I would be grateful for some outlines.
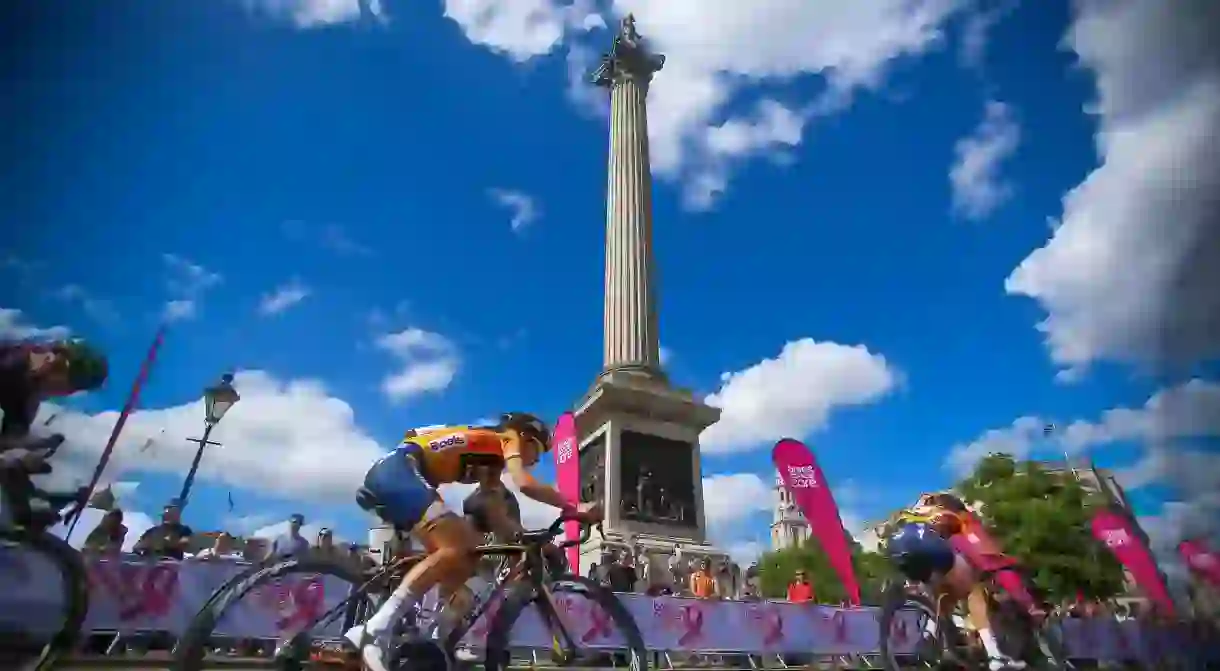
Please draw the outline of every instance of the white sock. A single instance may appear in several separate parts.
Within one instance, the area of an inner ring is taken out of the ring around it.
[[[413,593],[408,591],[405,595],[400,595],[397,591],[388,597],[375,614],[365,623],[364,628],[366,634],[371,637],[377,637],[388,633],[394,624],[411,608],[418,602],[418,597]]]
[[[938,624],[936,618],[929,618],[924,628],[924,635],[929,638],[934,639],[938,636]]]
[[[992,631],[989,629],[980,629],[978,633],[985,650],[991,659],[1005,659],[1006,657],[1000,649]]]

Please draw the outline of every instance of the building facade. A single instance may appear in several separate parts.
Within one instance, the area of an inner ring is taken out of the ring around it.
[[[773,513],[773,521],[771,525],[771,547],[772,551],[794,547],[806,541],[810,536],[810,526],[803,513],[796,504],[790,492],[784,486],[781,478],[777,472],[775,480],[775,501]]]

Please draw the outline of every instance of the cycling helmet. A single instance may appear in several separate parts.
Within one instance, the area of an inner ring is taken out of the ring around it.
[[[537,438],[543,446],[543,451],[549,451],[551,442],[549,430],[543,421],[532,414],[520,412],[509,412],[502,415],[500,419],[500,428],[513,428],[521,433],[531,435]]]
[[[939,505],[954,512],[963,512],[967,511],[967,507],[955,493],[944,491],[933,495],[935,502]]]
[[[54,348],[57,353],[65,357],[67,361],[69,378],[74,388],[81,391],[92,390],[101,386],[108,377],[108,359],[104,354],[82,339],[74,339],[58,343]]]

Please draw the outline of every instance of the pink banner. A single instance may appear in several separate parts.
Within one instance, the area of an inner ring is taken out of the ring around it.
[[[776,444],[772,452],[772,459],[784,484],[809,522],[813,533],[818,539],[832,566],[838,574],[852,604],[860,604],[859,586],[855,576],[850,549],[837,506],[822,472],[809,449],[801,442],[791,439],[783,439]]]
[[[849,609],[779,602],[746,602],[619,594],[617,599],[637,623],[647,650],[692,652],[739,651],[754,654],[784,652],[821,655],[876,653],[880,647],[879,610],[872,608]],[[90,594],[85,633],[159,631],[181,635],[216,589],[249,568],[249,564],[223,561],[150,562],[133,558],[102,560],[86,557]],[[1212,624],[1201,620],[1187,626],[1130,620],[1120,623],[1108,618],[1062,619],[1062,636],[1071,658],[1144,661],[1146,668],[1168,668],[1165,660],[1179,660],[1174,668],[1203,669],[1209,661],[1220,661],[1220,638]],[[229,605],[217,624],[216,636],[276,640],[338,606],[354,586],[335,576],[296,574],[259,587]],[[44,556],[24,548],[0,548],[0,628],[31,632],[58,632],[62,602],[57,591],[62,580],[55,565]],[[620,630],[597,604],[573,591],[556,591],[557,609],[581,648],[622,649],[626,643]],[[510,642],[516,648],[550,649],[554,634],[531,607],[513,625]],[[889,633],[890,649],[897,654],[911,654],[920,639],[920,621],[913,611],[900,612]],[[465,642],[477,648],[484,646],[487,626],[498,610],[498,599],[473,627]],[[340,618],[310,628],[315,641],[337,640],[343,628]]]
[[[566,411],[557,421],[553,433],[554,454],[556,473],[557,490],[575,504],[580,502],[580,480],[577,430],[574,414]],[[569,547],[566,552],[571,572],[579,572],[579,547]],[[580,531],[579,522],[570,521],[565,524],[565,535],[569,538],[578,538]]]
[[[1175,609],[1151,552],[1134,533],[1131,523],[1126,516],[1109,509],[1102,509],[1093,517],[1092,524],[1093,535],[1107,546],[1123,567],[1130,571],[1136,583],[1144,592],[1146,597],[1156,605],[1163,615],[1172,615]]]
[[[128,397],[114,425],[84,496],[80,501],[82,505],[88,501],[96,489],[128,418],[138,404],[141,391],[149,376],[165,336],[166,327],[163,323],[157,330],[153,341],[139,370]],[[73,515],[69,528],[68,537],[70,538],[80,518],[79,510]]]
[[[1191,572],[1197,575],[1211,585],[1220,588],[1220,553],[1210,550],[1201,540],[1184,540],[1178,546],[1179,553]]]

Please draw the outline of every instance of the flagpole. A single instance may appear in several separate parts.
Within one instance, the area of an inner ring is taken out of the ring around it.
[[[138,403],[141,390],[149,375],[164,338],[166,327],[164,323],[158,327],[154,339],[140,368],[124,406],[117,419],[93,474],[84,496],[78,500],[77,510],[74,514],[64,540],[69,540],[73,533],[84,509],[98,484],[111,457],[119,436],[129,416]]]

